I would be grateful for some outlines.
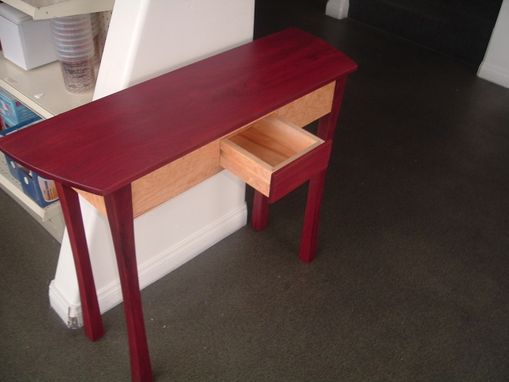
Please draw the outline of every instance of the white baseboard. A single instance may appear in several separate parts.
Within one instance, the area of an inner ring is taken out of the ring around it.
[[[53,309],[66,325],[67,327],[72,329],[76,329],[82,326],[83,324],[81,308],[81,304],[75,304],[68,301],[56,286],[54,280],[52,280],[49,286],[49,295],[50,305]]]
[[[161,253],[153,256],[147,261],[138,265],[140,288],[144,288],[177,268],[244,226],[247,220],[247,208],[245,202],[242,207],[230,212],[199,230]],[[53,280],[49,287],[50,305],[69,328],[77,328],[83,325],[81,310],[81,304],[70,303],[59,290]],[[97,291],[99,304],[102,314],[122,302],[122,297],[120,283],[116,280]]]
[[[342,19],[348,17],[349,1],[350,0],[330,0],[327,2],[326,9],[326,15],[337,19]]]
[[[505,87],[509,88],[509,69],[501,66],[491,64],[487,62],[482,62],[479,68],[478,72],[478,76],[489,81]]]

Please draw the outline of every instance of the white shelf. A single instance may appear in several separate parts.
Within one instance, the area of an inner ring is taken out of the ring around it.
[[[25,71],[1,56],[0,59],[0,86],[35,112],[44,118],[49,118],[92,101],[93,94],[93,90],[82,94],[77,94],[69,93],[65,88],[59,62],[55,62],[27,71]]]
[[[46,119],[91,102],[93,97],[93,90],[82,94],[69,93],[65,88],[59,62],[54,62],[32,70],[26,71],[7,60],[0,54],[0,87],[9,93],[42,117]],[[82,14],[109,11],[113,10],[114,0],[4,0],[4,2],[38,20]],[[0,154],[0,188],[6,191],[9,195],[38,221],[52,236],[61,242],[65,225],[62,214],[60,203],[56,202],[45,208],[42,208],[24,193],[18,180],[11,176],[2,154]]]
[[[34,201],[24,193],[18,180],[13,177],[12,176],[9,171],[3,155],[1,155],[0,162],[0,186],[12,196],[16,199],[16,201],[28,208],[32,214],[38,216],[43,223],[51,219],[61,212],[60,203],[56,202],[44,208],[41,207]]]
[[[113,10],[114,0],[3,0],[3,2],[29,15],[35,20],[48,19],[56,17],[61,17],[73,15],[99,12]]]
[[[59,62],[54,62],[32,70],[26,71],[7,60],[0,54],[0,87],[9,93],[42,117],[46,119],[91,102],[93,97],[93,90],[82,94],[69,93],[65,88]],[[4,190],[31,215],[57,240],[61,242],[65,225],[62,214],[60,203],[56,202],[45,208],[42,208],[24,193],[18,180],[11,176],[2,154],[0,154],[0,188]],[[4,2],[25,13],[37,20],[98,12],[111,11],[115,0],[4,0]]]
[[[0,54],[0,87],[9,93],[35,112],[44,118],[49,118],[53,116],[90,102],[94,91],[78,95],[67,92],[65,88],[59,62],[55,62],[29,71],[25,71],[7,60]],[[2,154],[0,154],[0,187],[4,190],[56,239],[61,242],[65,226],[61,209],[60,203],[56,202],[44,208],[40,206],[24,193],[18,180],[12,177]]]
[[[41,207],[25,194],[24,193],[19,182],[15,178],[11,176],[5,161],[3,155],[0,155],[0,189],[3,189],[8,194],[21,206],[59,242],[62,241],[65,225],[60,204],[58,201],[44,208]]]

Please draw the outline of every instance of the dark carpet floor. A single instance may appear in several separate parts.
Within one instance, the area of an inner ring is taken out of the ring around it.
[[[291,2],[291,9],[284,8],[285,2],[257,1],[256,37],[294,24],[327,40],[359,62],[359,71],[349,79],[324,197],[318,256],[312,264],[302,264],[296,259],[305,195],[303,187],[273,206],[269,228],[259,234],[246,227],[143,291],[147,332],[156,381],[483,381],[509,381],[509,90],[477,78],[468,68],[417,45],[350,20],[339,21],[326,17],[314,3]],[[105,313],[106,336],[95,344],[88,341],[81,330],[68,330],[48,305],[48,283],[54,277],[59,245],[4,193],[0,192],[0,381],[94,381],[129,381],[129,363],[122,306]]]

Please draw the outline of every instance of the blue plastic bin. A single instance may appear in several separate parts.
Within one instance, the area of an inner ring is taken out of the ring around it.
[[[10,173],[15,179],[19,180],[18,165],[13,159],[6,155],[5,156],[5,160],[7,164]]]
[[[21,185],[25,194],[32,198],[40,207],[45,207],[58,200],[58,196],[55,184],[53,181],[41,177],[36,173],[18,165],[17,168]]]
[[[28,123],[27,121],[31,120],[35,117],[39,117],[34,112],[25,106],[20,102],[14,98],[4,91],[0,90],[0,113],[5,121],[9,126],[13,126],[24,123]]]
[[[0,130],[0,139],[3,137],[8,135],[41,119],[38,115],[34,115],[31,119],[27,120],[24,122],[11,126],[4,120],[4,124],[7,128],[3,130]],[[9,169],[9,171],[14,178],[20,180],[18,172],[18,165],[13,159],[6,155],[5,154],[5,159]]]
[[[5,154],[5,158],[11,175],[21,183],[23,191],[41,207],[45,207],[58,200],[57,191],[54,182],[41,177],[37,174],[25,168]],[[32,117],[22,122],[10,127],[9,123],[3,115],[2,116],[5,126],[9,128],[0,131],[0,139],[5,136],[14,133],[20,129],[28,126],[41,119],[38,115],[34,114]]]

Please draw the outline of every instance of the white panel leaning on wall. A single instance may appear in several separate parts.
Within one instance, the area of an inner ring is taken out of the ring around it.
[[[484,59],[479,68],[478,72],[478,76],[482,78],[502,86],[509,88],[509,8],[509,0],[504,0],[501,6],[496,24],[493,30],[492,34]]]
[[[327,2],[326,9],[326,15],[333,17],[337,19],[342,19],[348,17],[349,4],[349,0],[330,0]]]

